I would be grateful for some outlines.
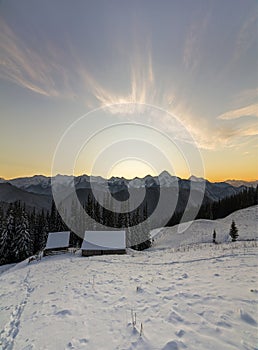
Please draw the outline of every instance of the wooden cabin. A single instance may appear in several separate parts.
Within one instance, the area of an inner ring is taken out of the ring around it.
[[[50,232],[48,235],[46,246],[43,251],[43,256],[58,254],[62,253],[67,252],[69,247],[70,241],[70,231],[67,231],[63,232]]]
[[[81,248],[82,252],[82,256],[106,255],[109,254],[126,254],[126,235],[125,231],[86,231],[82,244]]]

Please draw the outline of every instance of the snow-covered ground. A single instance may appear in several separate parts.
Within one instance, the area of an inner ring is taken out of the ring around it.
[[[258,259],[257,242],[247,241],[214,245],[209,243],[187,245],[192,242],[197,243],[212,237],[211,226],[204,221],[181,235],[185,238],[179,243],[179,233],[175,235],[173,244],[172,232],[175,228],[165,229],[156,240],[154,248],[144,252],[129,251],[127,256],[103,256],[86,258],[71,254],[44,257],[41,261],[29,263],[23,262],[4,270],[0,276],[0,329],[3,329],[0,336],[0,349],[28,350],[33,349],[41,350],[78,349],[102,350],[128,349],[143,350],[152,349],[166,350],[185,349],[224,349],[258,349],[258,290],[257,271]],[[257,206],[234,214],[240,237],[253,238],[257,221]],[[228,233],[232,216],[219,221]],[[217,225],[218,241],[225,240],[223,234],[219,234],[220,223]],[[132,324],[132,313],[136,321],[135,328]],[[194,241],[193,236],[200,237]],[[236,219],[241,216],[241,222]],[[186,238],[191,232],[191,238]],[[240,232],[245,227],[244,233]]]
[[[207,220],[201,219],[194,221],[191,223],[185,223],[167,228],[156,229],[151,232],[154,239],[153,249],[172,247],[176,248],[188,244],[207,243],[212,242],[212,237],[214,229],[216,230],[216,241],[219,243],[223,243],[231,240],[229,236],[229,232],[232,220],[234,220],[238,229],[239,240],[258,240],[258,206],[254,206],[234,212],[225,218],[216,220]]]

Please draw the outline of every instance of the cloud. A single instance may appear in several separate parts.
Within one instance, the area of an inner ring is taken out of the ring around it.
[[[250,88],[252,89],[247,89],[243,90],[233,97],[231,102],[234,107],[234,109],[238,109],[243,107],[242,106],[255,104],[254,103],[257,101],[258,93],[258,88]]]
[[[112,85],[107,87],[93,76],[88,70],[74,49],[72,50],[73,54],[73,60],[77,72],[76,74],[78,78],[77,83],[80,83],[85,91],[90,95],[93,100],[95,99],[95,107],[104,107],[112,114],[117,114],[121,113],[128,114],[133,114],[136,108],[135,104],[138,104],[137,108],[144,109],[144,104],[161,105],[156,91],[156,84],[154,71],[152,61],[152,56],[150,48],[146,44],[146,47],[139,47],[139,45],[135,45],[135,48],[132,52],[129,62],[125,62],[125,66],[130,68],[130,72],[126,87],[118,91],[112,90]]]
[[[183,52],[183,62],[186,69],[191,72],[195,72],[198,68],[200,64],[201,60],[201,45],[205,35],[207,25],[209,21],[210,17],[210,11],[204,17],[203,14],[199,14],[198,19],[196,19],[190,28],[187,35]]]
[[[178,127],[169,114],[159,113],[158,118],[155,113],[148,116],[148,123],[159,128],[186,142],[192,142],[189,134],[196,140],[200,148],[207,149],[215,149],[219,147],[230,146],[239,142],[239,138],[248,137],[257,134],[257,127],[252,120],[253,124],[243,125],[241,121],[236,128],[235,119],[245,116],[258,117],[258,105],[252,101],[258,89],[244,90],[239,97],[239,101],[251,101],[247,106],[231,110],[221,114],[215,122],[209,117],[205,118],[198,115],[192,108],[191,101],[183,89],[179,90],[175,82],[168,76],[167,80],[163,77],[162,84],[153,64],[152,50],[149,39],[142,43],[135,41],[127,61],[123,63],[125,70],[130,72],[125,87],[116,91],[109,80],[109,87],[96,78],[76,49],[68,41],[65,51],[52,42],[42,40],[40,44],[41,51],[34,50],[28,37],[24,42],[2,19],[0,25],[0,76],[31,91],[48,97],[73,99],[75,97],[81,101],[89,108],[103,107],[111,113],[117,116],[125,116],[130,120],[135,120],[135,112],[143,113],[145,109],[145,104],[162,107],[169,110],[176,120],[181,122],[189,133]],[[207,14],[199,23],[195,22],[191,27],[185,42],[183,60],[186,69],[194,73],[200,65],[200,49],[209,17]],[[244,34],[248,29],[242,29]]]
[[[50,97],[73,97],[73,92],[69,89],[68,78],[68,74],[60,60],[61,55],[57,48],[46,42],[42,41],[40,45],[43,53],[34,50],[6,24],[2,17],[0,20],[0,50],[1,54],[0,59],[0,77],[27,89],[39,94]],[[64,58],[66,56],[62,53]]]
[[[218,116],[217,119],[226,120],[230,120],[237,119],[243,117],[258,117],[258,103],[254,104],[237,109],[231,110]]]
[[[232,125],[225,126],[225,125],[218,127],[212,130],[210,127],[206,128],[200,128],[190,127],[192,136],[196,141],[196,143],[200,149],[207,150],[219,150],[236,147],[243,146],[249,139],[253,137],[257,137],[258,133],[258,125],[253,123],[252,125],[243,127],[240,124],[237,128]]]
[[[246,53],[247,50],[252,47],[253,43],[257,38],[257,17],[258,19],[257,11],[255,11],[255,13],[250,16],[244,23],[241,28],[236,39],[235,49],[233,57],[233,62],[235,62],[240,59],[241,56]]]
[[[254,137],[257,137],[258,133],[258,123],[256,118],[253,114],[249,117],[244,118],[236,117],[237,113],[228,115],[227,119],[222,118],[218,119],[217,118],[212,121],[207,118],[199,116],[197,117],[191,109],[184,109],[184,113],[181,115],[179,114],[180,119],[194,139],[199,148],[205,150],[215,150],[235,147],[239,147],[239,145],[243,145],[249,140]],[[229,112],[233,113],[235,110]],[[228,112],[223,114],[227,115]]]
[[[76,49],[72,47],[71,43],[67,42],[65,52],[53,43],[44,40],[40,43],[41,51],[32,50],[33,44],[27,37],[26,41],[17,35],[2,18],[0,21],[0,77],[27,89],[39,94],[50,97],[72,98],[76,97],[92,108],[102,106],[106,106],[111,112],[115,114],[120,112],[118,104],[138,103],[143,104],[147,103],[160,105],[156,99],[155,78],[152,62],[152,56],[150,46],[148,43],[143,46],[136,43],[129,62],[124,62],[131,67],[126,91],[121,90],[117,92],[112,90],[112,86],[106,88],[104,84],[97,80],[87,67]],[[128,108],[122,112],[133,113],[132,109]]]

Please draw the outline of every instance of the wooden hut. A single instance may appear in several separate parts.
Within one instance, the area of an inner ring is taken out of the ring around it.
[[[126,254],[126,235],[125,231],[86,231],[82,244],[81,248],[82,252],[82,256],[104,255],[109,254]]]
[[[46,246],[43,251],[43,256],[58,254],[69,251],[68,250],[70,241],[70,231],[67,231],[63,232],[50,232],[48,235]]]

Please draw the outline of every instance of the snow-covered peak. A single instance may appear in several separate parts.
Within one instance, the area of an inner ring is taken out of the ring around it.
[[[170,178],[171,176],[171,174],[167,171],[165,170],[161,172],[159,176],[159,178]]]
[[[205,178],[194,176],[195,175],[191,175],[189,178],[190,181],[199,182],[204,182],[208,180],[203,179]]]
[[[175,176],[173,176],[166,171],[163,171],[158,177],[158,179],[160,186],[165,187],[169,187],[174,184],[174,183],[178,181],[178,178]]]
[[[31,177],[23,177],[10,180],[8,181],[14,186],[26,189],[27,187],[32,186],[41,185],[42,187],[46,186],[50,184],[51,178],[43,175],[35,175]]]
[[[82,184],[88,182],[90,182],[90,176],[89,176],[85,174],[78,176],[74,178],[75,184],[75,185]]]
[[[145,186],[145,182],[141,179],[137,177],[135,177],[135,178],[129,181],[128,186],[128,187],[133,188],[141,188]]]

